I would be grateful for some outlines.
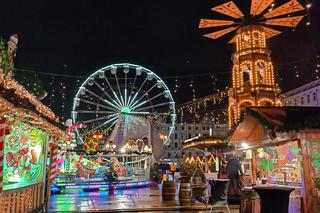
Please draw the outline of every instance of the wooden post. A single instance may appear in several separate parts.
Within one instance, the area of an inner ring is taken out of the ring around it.
[[[299,147],[302,151],[302,168],[303,186],[304,192],[303,190],[304,204],[304,212],[314,212],[313,209],[312,198],[313,188],[312,175],[312,171],[309,153],[308,150],[308,146],[305,133],[301,133],[298,140],[298,145]]]
[[[252,157],[251,161],[252,177],[252,183],[255,184],[257,183],[257,176],[256,161],[256,154],[254,150],[252,150]]]
[[[50,205],[51,191],[51,185],[55,178],[56,172],[56,163],[58,151],[58,147],[53,140],[51,141],[50,142],[50,161],[48,174],[48,178],[46,186],[46,196],[47,194],[46,201],[46,212],[49,212]]]

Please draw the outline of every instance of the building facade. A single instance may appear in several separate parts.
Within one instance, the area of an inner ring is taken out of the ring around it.
[[[320,107],[320,79],[315,81],[314,81],[297,88],[287,92],[283,94],[283,105],[288,106],[303,106],[316,107]]]
[[[162,161],[171,162],[175,162],[179,165],[184,156],[202,156],[202,152],[190,149],[183,149],[183,143],[187,140],[199,136],[209,136],[211,135],[219,137],[223,137],[227,134],[228,128],[228,124],[215,124],[204,118],[201,122],[197,123],[178,123],[175,125],[175,129],[174,133],[170,136],[170,145],[165,147],[165,151],[161,159]],[[168,125],[156,126],[159,135],[165,135],[168,130]]]

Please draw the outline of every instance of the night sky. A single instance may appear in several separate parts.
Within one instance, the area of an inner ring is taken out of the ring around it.
[[[217,14],[209,9],[226,1],[202,0],[185,1],[179,0],[163,0],[159,1],[149,0],[85,0],[45,1],[41,0],[15,1],[9,1],[1,4],[0,21],[0,34],[6,39],[13,33],[19,33],[19,44],[15,64],[16,68],[48,73],[64,74],[78,76],[87,76],[99,68],[114,63],[125,62],[137,64],[150,69],[163,78],[173,92],[175,85],[175,80],[178,79],[180,89],[173,94],[178,104],[192,100],[192,90],[189,85],[193,79],[196,98],[212,94],[215,89],[222,89],[230,85],[231,55],[234,49],[228,42],[230,36],[216,40],[212,40],[202,36],[204,31],[197,29],[200,18],[218,18]],[[316,66],[320,61],[317,57],[320,53],[320,4],[314,0],[310,15],[311,25],[306,27],[307,17],[302,21],[294,32],[286,28],[285,32],[269,41],[269,45],[281,88],[285,91],[316,79]],[[65,115],[70,113],[70,104],[73,98],[77,80],[85,80],[78,77],[70,78],[55,77],[55,84],[63,81],[67,88]],[[49,83],[52,76],[39,74],[39,76],[50,96],[51,90]],[[243,10],[248,6],[240,3],[245,0],[235,0],[236,4]],[[55,104],[51,104],[55,111],[60,114],[57,104],[61,102],[57,99]],[[49,104],[55,97],[47,98],[43,101]],[[194,75],[191,77],[178,77],[183,75]],[[17,71],[17,75],[23,75],[22,71]],[[276,1],[278,5],[284,1]],[[207,74],[202,77],[198,74]],[[305,5],[305,1],[300,2]]]

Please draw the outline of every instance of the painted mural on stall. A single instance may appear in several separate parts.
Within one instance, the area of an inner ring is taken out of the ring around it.
[[[5,140],[4,159],[4,175],[3,179],[4,183],[4,189],[7,190],[13,188],[17,188],[27,186],[41,181],[43,176],[44,164],[44,148],[46,144],[46,134],[40,130],[32,127],[23,123],[18,123],[13,126],[10,134],[6,136]]]

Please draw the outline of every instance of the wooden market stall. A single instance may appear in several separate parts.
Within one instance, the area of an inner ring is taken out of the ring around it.
[[[48,108],[16,81],[12,78],[13,63],[12,55],[4,56],[1,51],[0,60],[3,61],[11,57],[8,64],[12,66],[7,67],[0,63],[0,71],[0,194],[1,212],[5,213],[10,212],[30,212],[42,209],[45,202],[45,195],[47,184],[45,183],[47,170],[51,161],[49,153],[51,147],[57,147],[54,145],[57,141],[65,139],[65,132],[59,128],[58,119],[56,115]]]
[[[184,160],[187,162],[201,162],[204,166],[204,171],[206,175],[207,176],[211,176],[215,178],[216,179],[220,170],[221,165],[222,151],[231,150],[232,148],[229,144],[225,142],[223,138],[212,136],[201,136],[186,140],[183,145],[183,149],[191,149],[203,152],[203,156],[189,156]]]
[[[251,174],[253,184],[260,185],[266,184],[276,186],[289,186],[295,189],[291,194],[289,209],[299,212],[316,212],[320,210],[319,203],[319,186],[316,187],[320,179],[320,108],[304,107],[250,107],[245,110],[239,123],[236,125],[230,138],[230,142],[234,144],[237,150],[243,151],[245,172]]]

